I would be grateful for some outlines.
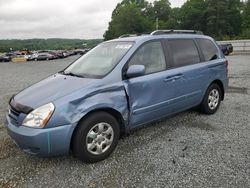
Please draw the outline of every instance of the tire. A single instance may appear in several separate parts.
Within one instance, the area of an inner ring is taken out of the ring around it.
[[[36,61],[37,61],[37,59],[33,59]]]
[[[84,162],[91,163],[97,162],[106,159],[114,150],[118,142],[120,135],[120,127],[117,120],[113,116],[108,113],[104,112],[97,112],[92,114],[91,114],[81,121],[80,121],[76,131],[73,136],[72,145],[73,154],[78,158]],[[103,131],[101,131],[101,127],[103,127]]]
[[[46,58],[47,62],[49,59],[50,58]]]
[[[218,109],[220,105],[222,97],[222,91],[221,87],[217,84],[214,83],[209,86],[206,92],[202,102],[200,106],[201,113],[202,112],[206,114],[214,114]]]

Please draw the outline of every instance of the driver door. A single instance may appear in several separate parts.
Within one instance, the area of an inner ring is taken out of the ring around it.
[[[128,93],[129,98],[130,114],[130,126],[135,127],[141,124],[143,124],[167,115],[168,114],[172,113],[172,109],[168,104],[169,100],[175,98],[175,84],[169,80],[171,75],[171,70],[167,70],[166,56],[165,56],[163,43],[159,40],[155,40],[144,44],[137,50],[128,63],[127,67],[134,65],[145,65],[145,75],[133,78],[128,79],[124,81],[125,87]]]

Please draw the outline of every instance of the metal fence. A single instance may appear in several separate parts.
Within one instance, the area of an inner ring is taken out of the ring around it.
[[[235,52],[250,52],[250,40],[231,40],[229,41],[217,41],[219,45],[220,44],[227,44],[229,43],[233,45],[234,51]]]

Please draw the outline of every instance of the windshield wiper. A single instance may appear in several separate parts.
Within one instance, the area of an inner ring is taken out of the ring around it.
[[[84,76],[76,74],[71,72],[67,72],[67,73],[63,71],[61,72],[63,75],[67,75],[77,77],[83,78]]]

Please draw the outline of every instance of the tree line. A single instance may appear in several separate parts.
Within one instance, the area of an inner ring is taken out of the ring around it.
[[[104,39],[107,40],[119,37],[124,34],[143,33],[149,33],[154,30],[159,29],[183,29],[198,30],[202,31],[206,34],[211,36],[218,40],[241,39],[250,39],[250,0],[246,1],[236,0],[188,0],[179,8],[171,8],[171,3],[167,0],[158,0],[151,3],[145,0],[123,0],[122,2],[117,4],[116,8],[112,11],[112,17],[107,30],[104,34]]]
[[[88,40],[74,39],[27,39],[25,40],[14,39],[10,40],[0,40],[0,52],[8,52],[12,50],[14,50],[13,51],[26,49],[31,50],[63,50],[67,49],[86,48],[91,48],[102,42],[102,39],[92,39]]]

